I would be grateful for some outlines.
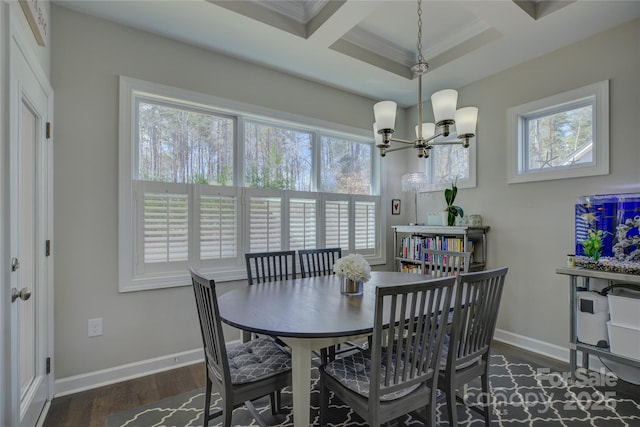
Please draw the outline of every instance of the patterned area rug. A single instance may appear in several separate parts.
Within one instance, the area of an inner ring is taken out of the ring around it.
[[[574,384],[569,385],[566,380],[568,373],[531,365],[510,356],[496,354],[491,356],[490,379],[492,390],[493,407],[492,424],[496,426],[560,426],[631,427],[640,425],[640,387],[616,387],[619,380],[613,376],[604,376],[593,373],[583,373]],[[204,403],[204,391],[200,389],[162,400],[127,411],[109,415],[105,427],[191,427],[202,426],[202,407]],[[458,391],[467,405],[457,404],[459,426],[485,426],[479,413],[469,407],[482,402],[479,380]],[[282,395],[283,413],[272,417],[268,397],[255,402],[256,407],[269,425],[293,426],[291,415],[291,389],[284,389]],[[346,405],[332,397],[328,425],[346,427],[368,425]],[[244,405],[234,411],[233,424],[239,426],[254,426],[258,425]],[[311,397],[312,409],[311,420],[318,426],[318,373],[315,367],[312,374],[314,388]],[[437,406],[437,426],[448,426],[446,404],[441,398]],[[394,423],[403,426],[419,426],[424,425],[418,419],[408,415]],[[212,408],[220,403],[215,394],[212,398]]]

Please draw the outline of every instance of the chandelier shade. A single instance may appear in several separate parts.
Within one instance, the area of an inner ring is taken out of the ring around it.
[[[379,129],[393,129],[395,125],[395,121],[397,105],[394,101],[382,101],[374,104],[374,112],[375,122]]]
[[[435,124],[433,123],[423,123],[422,126],[422,138],[428,139],[428,138],[432,137],[435,133]],[[416,138],[420,138],[419,129],[420,129],[418,125],[416,125],[415,128]]]
[[[456,90],[450,89],[445,89],[432,94],[431,99],[434,115],[435,122],[440,123],[446,121],[455,119],[455,115],[457,103],[458,93]]]
[[[478,110],[477,107],[464,107],[466,108],[461,108],[456,111],[455,116],[456,131],[458,135],[465,135],[469,134],[474,135],[476,126]]]
[[[422,78],[429,68],[422,55],[422,0],[417,0],[418,6],[418,20],[417,63],[411,67],[412,72],[417,75],[418,85],[418,123],[415,127],[416,140],[405,140],[394,137],[397,105],[394,101],[380,101],[373,106],[375,122],[373,127],[376,146],[379,150],[382,157],[390,152],[412,147],[417,150],[418,158],[428,158],[430,150],[434,145],[447,144],[459,144],[468,149],[470,139],[475,136],[478,112],[477,107],[466,107],[457,109],[458,92],[453,89],[446,89],[438,91],[432,94],[431,99],[435,123],[423,123]],[[449,136],[451,130],[454,125],[457,139],[436,140],[436,138]],[[406,145],[391,148],[391,142],[396,142]]]

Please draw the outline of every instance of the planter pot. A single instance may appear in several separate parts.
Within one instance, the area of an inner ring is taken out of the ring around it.
[[[357,281],[346,278],[343,278],[341,285],[341,293],[348,296],[361,295],[363,292],[363,281]]]

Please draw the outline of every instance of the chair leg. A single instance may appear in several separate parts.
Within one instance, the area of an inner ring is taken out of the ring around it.
[[[436,403],[437,397],[437,388],[433,388],[433,383],[430,384],[431,389],[431,393],[429,405],[425,408],[426,416],[426,427],[437,427],[436,420],[436,409],[437,401]]]
[[[319,404],[319,423],[320,427],[322,427],[325,425],[326,421],[325,417],[329,407],[329,392],[325,386],[322,371],[321,373],[319,384],[320,391]],[[323,369],[322,367],[319,369]]]
[[[212,387],[212,383],[207,375],[205,394],[205,401],[203,413],[203,426],[208,427],[209,423],[210,410],[211,398]]]
[[[444,382],[444,385],[447,403],[447,410],[449,422],[449,427],[457,427],[458,425],[457,419],[456,396],[456,391],[454,382],[452,378],[452,375],[448,375]]]
[[[231,400],[232,399],[225,399],[225,400],[222,411],[223,417],[223,423],[222,425],[226,427],[231,427],[232,423],[233,407]]]
[[[489,380],[489,376],[486,371],[485,374],[481,376],[482,389],[483,395],[483,399],[485,426],[488,427],[490,426],[490,422],[492,410]]]
[[[281,410],[281,394],[280,390],[278,390],[270,394],[271,411],[272,415],[274,415],[278,414]]]

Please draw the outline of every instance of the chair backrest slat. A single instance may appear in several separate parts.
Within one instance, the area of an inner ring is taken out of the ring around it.
[[[342,255],[342,248],[324,248],[322,249],[313,249],[299,250],[298,252],[300,267],[300,272],[302,277],[310,277],[328,275],[333,274],[333,267],[335,263]]]
[[[375,381],[370,385],[369,396],[374,402],[383,396],[416,384],[436,381],[443,339],[446,331],[446,322],[442,322],[440,314],[441,307],[450,307],[455,277],[445,277],[433,279],[418,283],[398,286],[381,286],[376,288],[376,304],[372,346],[371,378],[385,378],[382,383]]]
[[[277,251],[275,252],[249,253],[245,254],[245,258],[248,284],[251,285],[255,283],[262,283],[280,280],[296,279],[296,268],[295,251]]]
[[[468,272],[469,270],[471,256],[471,252],[463,252],[447,251],[428,249],[423,249],[424,270],[424,274],[428,274],[434,277],[441,277],[451,275],[455,275]]]

